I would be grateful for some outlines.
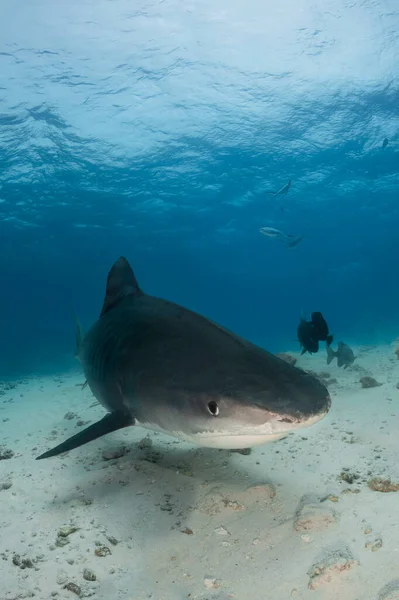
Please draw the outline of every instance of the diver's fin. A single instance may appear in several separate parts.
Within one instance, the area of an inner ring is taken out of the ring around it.
[[[54,448],[37,457],[36,460],[52,457],[76,448],[105,435],[112,432],[134,424],[135,420],[132,415],[121,411],[117,411],[115,412],[109,413],[99,421],[91,425],[82,431],[68,439]]]
[[[126,258],[120,257],[114,264],[109,272],[107,280],[106,291],[104,302],[100,316],[101,317],[114,307],[125,298],[129,296],[138,296],[143,294],[139,286],[133,271],[129,263]]]

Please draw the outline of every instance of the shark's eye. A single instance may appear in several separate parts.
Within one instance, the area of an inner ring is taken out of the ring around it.
[[[207,406],[209,411],[211,415],[216,417],[217,416],[219,415],[219,408],[216,402],[214,401],[210,401]]]

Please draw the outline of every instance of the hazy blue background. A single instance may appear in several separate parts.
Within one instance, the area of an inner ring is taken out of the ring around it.
[[[322,310],[337,338],[360,343],[388,342],[399,334],[399,205],[398,182],[399,132],[399,0],[245,0],[134,0],[1,0],[0,13],[0,375],[46,372],[73,365],[74,334],[71,310],[75,307],[86,327],[101,311],[106,274],[121,253],[129,259],[144,290],[191,307],[273,351],[297,348],[295,337],[300,311]],[[306,233],[303,243],[292,250],[258,233],[261,226],[274,226],[294,235]],[[282,199],[271,198],[265,191],[280,188],[292,178],[292,190]]]

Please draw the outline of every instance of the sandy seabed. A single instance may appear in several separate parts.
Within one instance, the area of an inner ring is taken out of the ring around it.
[[[134,427],[114,433],[63,456],[36,462],[35,457],[105,414],[102,408],[94,405],[90,390],[78,387],[84,378],[78,373],[0,384],[0,600],[92,597],[99,600],[282,600],[294,598],[301,600],[399,600],[399,491],[399,388],[399,363],[391,346],[353,348],[358,358],[348,370],[339,369],[335,361],[327,367],[324,349],[314,356],[298,357],[298,366],[318,373],[328,384],[333,403],[329,416],[311,428],[295,432],[283,440],[254,449],[250,454],[196,448],[175,439]],[[372,375],[381,385],[363,390],[359,378]]]

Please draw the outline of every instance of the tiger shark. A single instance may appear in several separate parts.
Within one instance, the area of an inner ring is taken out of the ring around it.
[[[324,417],[330,409],[331,399],[326,388],[318,379],[195,312],[169,301],[148,295],[141,290],[129,262],[122,256],[113,266],[108,275],[104,304],[99,318],[83,336],[78,327],[76,356],[81,363],[87,383],[96,399],[107,411],[104,417],[37,458],[44,459],[72,450],[109,433],[130,426],[139,426],[164,433],[203,447],[226,449],[248,448],[284,437],[295,429],[312,425]]]

